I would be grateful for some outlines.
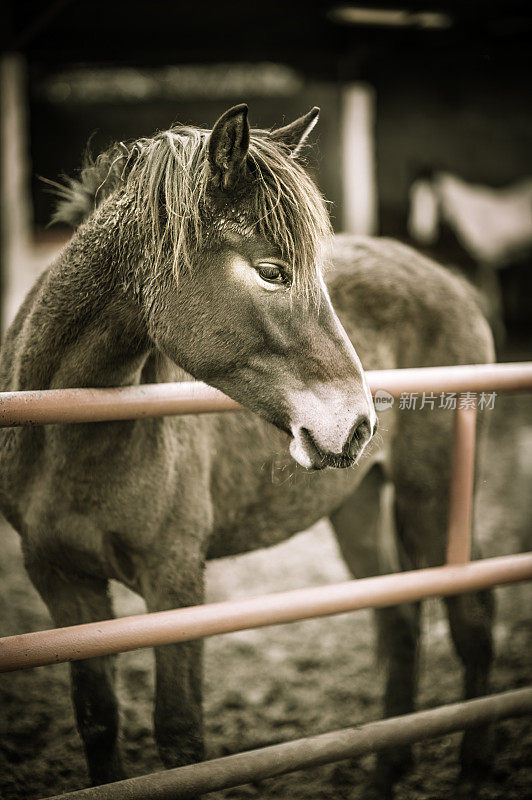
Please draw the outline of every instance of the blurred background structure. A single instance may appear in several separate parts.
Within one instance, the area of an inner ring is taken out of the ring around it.
[[[487,291],[492,318],[501,312],[511,333],[521,334],[527,325],[531,292],[532,210],[532,146],[532,106],[530,96],[532,12],[526,0],[432,0],[402,3],[368,0],[360,4],[328,0],[256,3],[180,2],[24,0],[3,5],[2,114],[2,311],[4,328],[51,250],[66,237],[67,231],[46,228],[54,202],[40,176],[50,179],[77,172],[89,138],[95,154],[112,141],[136,138],[177,122],[208,126],[231,104],[248,101],[253,126],[276,126],[319,104],[323,112],[309,157],[312,170],[331,206],[335,229],[367,234],[377,233],[411,240],[445,262],[455,265]]]

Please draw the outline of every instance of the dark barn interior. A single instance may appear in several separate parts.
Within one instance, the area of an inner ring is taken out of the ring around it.
[[[385,15],[358,25],[349,18],[349,4],[326,2],[270,3],[266,5],[203,3],[200,15],[190,3],[104,3],[36,2],[8,3],[4,8],[3,45],[24,55],[29,114],[33,217],[35,229],[42,232],[49,220],[54,201],[37,176],[55,179],[61,174],[74,175],[89,138],[94,153],[114,140],[127,140],[166,127],[172,122],[208,125],[227,107],[244,99],[250,103],[252,123],[261,128],[279,124],[316,104],[322,108],[318,140],[309,157],[324,194],[331,202],[335,229],[345,229],[343,168],[341,152],[342,87],[355,81],[372,88],[376,209],[371,231],[407,239],[408,192],[415,177],[425,169],[449,171],[469,183],[501,189],[532,173],[532,108],[529,95],[531,16],[526,2],[409,3],[401,21]],[[502,276],[507,322],[520,328],[527,325],[530,275],[521,260]],[[438,254],[472,272],[471,260],[450,234],[441,236]],[[392,12],[396,3],[365,3],[365,7]]]

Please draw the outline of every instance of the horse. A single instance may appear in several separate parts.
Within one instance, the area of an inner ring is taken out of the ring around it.
[[[516,260],[530,255],[532,248],[532,178],[526,178],[499,189],[469,183],[452,173],[444,171],[428,172],[423,174],[413,183],[410,193],[410,213],[408,224],[410,236],[419,243],[430,245],[438,238],[438,228],[440,220],[454,230],[461,245],[476,262],[490,267],[495,270],[502,269]]]
[[[443,562],[450,473],[452,415],[446,409],[387,410],[380,432],[364,369],[491,362],[493,342],[474,293],[467,283],[409,248],[391,240],[332,235],[325,202],[304,166],[304,142],[317,121],[319,108],[276,130],[250,129],[246,104],[226,110],[211,130],[181,126],[129,143],[118,143],[85,164],[78,179],[62,186],[56,218],[74,224],[72,239],[31,289],[7,334],[0,356],[0,388],[10,391],[82,386],[100,387],[198,379],[219,388],[246,407],[238,413],[2,429],[0,508],[21,537],[24,566],[58,627],[113,617],[107,583],[114,578],[141,595],[149,612],[202,603],[206,560],[273,545],[328,516],[349,569],[357,578]],[[168,768],[203,759],[201,641],[156,647],[155,737],[162,762]],[[73,703],[93,785],[124,778],[118,743],[118,707],[114,687],[115,657],[103,656],[70,664]],[[415,701],[420,603],[376,610],[380,645],[388,663],[384,713],[391,716],[411,711]],[[492,654],[492,596],[485,592],[446,599],[452,637],[464,665],[466,698],[485,693]],[[391,797],[395,782],[411,761],[409,747],[379,756],[367,797]],[[487,735],[470,731],[463,736],[462,763],[468,770],[487,760]]]
[[[483,297],[483,310],[492,327],[498,349],[503,347],[506,337],[503,292],[503,271],[517,264],[528,265],[532,254],[532,178],[528,177],[501,188],[472,184],[452,173],[442,170],[424,169],[410,187],[408,229],[410,238],[419,246],[429,250],[436,244],[440,251],[450,246],[447,256],[451,264],[456,261],[481,292]]]

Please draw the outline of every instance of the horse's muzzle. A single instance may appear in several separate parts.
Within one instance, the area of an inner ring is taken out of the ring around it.
[[[369,418],[365,415],[361,415],[357,419],[341,451],[337,452],[326,451],[318,442],[313,434],[309,429],[302,427],[294,433],[294,437],[290,448],[292,455],[298,463],[310,470],[320,470],[327,467],[340,468],[346,468],[354,464],[376,431],[378,422],[375,422],[372,430]]]

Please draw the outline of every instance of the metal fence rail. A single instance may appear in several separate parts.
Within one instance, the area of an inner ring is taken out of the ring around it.
[[[470,564],[472,499],[475,452],[476,410],[474,401],[456,405],[453,447],[446,566],[275,594],[257,598],[166,611],[0,638],[0,672],[80,659],[240,630],[372,607],[382,607],[438,595],[458,594],[532,578],[532,553],[478,560]],[[263,749],[64,795],[64,800],[127,800],[184,798],[262,778],[400,744],[532,710],[532,688],[469,701]],[[171,415],[239,410],[241,406],[212,387],[199,383],[175,383],[104,389],[69,389],[0,393],[0,426],[107,421]],[[526,391],[532,389],[532,363],[471,365],[366,372],[372,393],[382,389],[396,398],[407,392],[423,394]]]
[[[149,384],[114,388],[60,389],[0,393],[0,427],[19,425],[108,421],[171,415],[228,411],[240,409],[240,405],[216,389],[201,382]],[[532,361],[523,363],[466,365],[394,370],[378,370],[365,372],[372,393],[381,388],[398,398],[402,392],[455,392],[522,391],[532,388]]]
[[[290,622],[369,608],[384,607],[431,597],[457,594],[484,589],[493,585],[514,583],[532,578],[532,553],[480,560],[459,566],[443,566],[278,593],[237,601],[229,601],[143,614],[12,636],[0,639],[0,673],[128,651],[140,648],[187,641],[223,633]]]
[[[201,794],[228,788],[302,769],[306,769],[395,747],[513,716],[521,716],[532,713],[532,689],[520,689],[366,724],[245,752],[221,758],[57,796],[48,800],[182,800],[194,798]]]

